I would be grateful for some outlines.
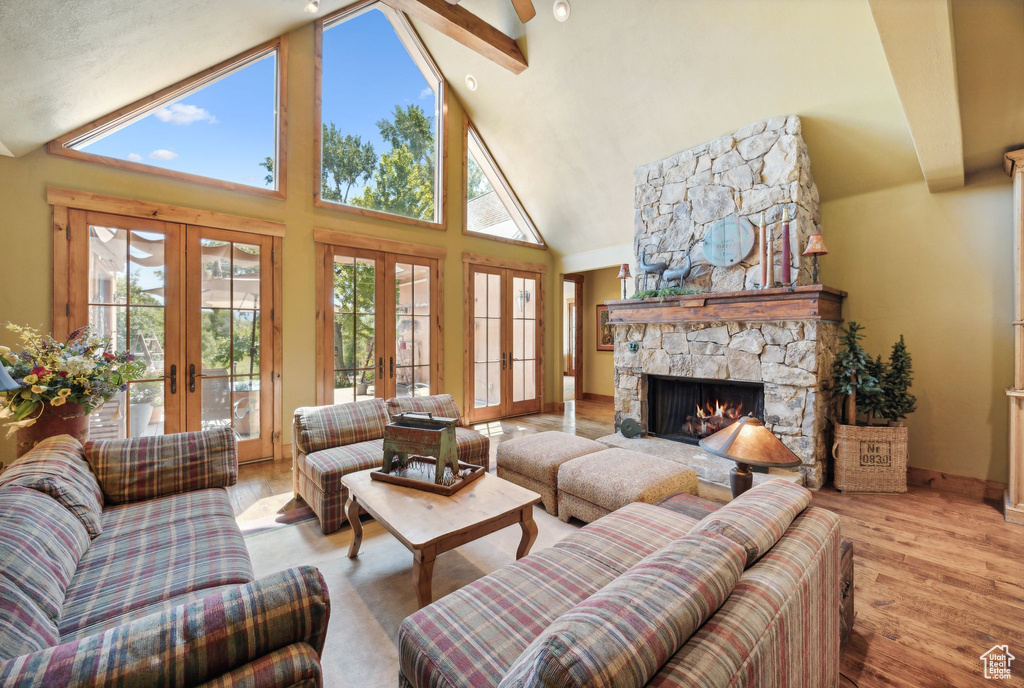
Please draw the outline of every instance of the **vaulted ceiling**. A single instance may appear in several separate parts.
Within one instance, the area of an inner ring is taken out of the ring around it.
[[[538,16],[523,26],[507,0],[464,0],[461,5],[517,39],[530,64],[521,75],[512,74],[433,29],[413,22],[548,243],[563,256],[628,243],[632,236],[633,168],[698,144],[756,120],[789,113],[801,114],[816,179],[823,201],[923,179],[913,136],[868,0],[572,0],[572,15],[566,23],[555,22],[549,0],[534,0]],[[221,0],[217,2],[142,0],[57,0],[46,3],[0,3],[0,146],[19,156],[78,126],[263,41],[311,21],[300,0]],[[964,166],[968,173],[999,165],[1003,150],[1024,141],[1024,4],[1017,0],[953,0],[952,20]],[[345,5],[348,0],[323,0],[321,14]],[[465,87],[465,74],[474,74],[480,87],[473,93]]]

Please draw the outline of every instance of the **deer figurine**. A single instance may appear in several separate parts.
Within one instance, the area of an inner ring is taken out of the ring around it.
[[[648,275],[653,274],[657,277],[655,288],[659,287],[664,273],[668,267],[667,262],[661,261],[654,263],[648,263],[646,257],[647,252],[646,247],[638,259],[638,268],[643,280],[643,289],[647,290],[647,279]]]
[[[679,281],[679,286],[682,287],[684,282],[690,274],[692,269],[692,261],[688,254],[679,267],[668,269],[664,271],[662,281],[667,285],[675,281]]]

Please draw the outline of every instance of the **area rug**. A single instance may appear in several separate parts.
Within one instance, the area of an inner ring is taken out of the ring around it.
[[[317,519],[311,507],[305,505],[287,510],[281,513],[254,519],[239,521],[239,526],[244,536],[248,536],[297,524],[304,521]]]
[[[311,519],[284,527],[252,531],[245,537],[257,577],[299,565],[313,565],[319,568],[327,583],[332,605],[331,618],[323,658],[325,688],[376,688],[397,686],[398,669],[397,631],[403,619],[417,610],[416,596],[412,584],[412,554],[380,525],[371,520],[363,520],[363,539],[358,558],[349,560],[347,552],[353,536],[349,527],[328,536],[322,535],[317,519]],[[436,560],[433,576],[433,593],[436,600],[513,561],[521,534],[519,526],[512,526],[441,555]],[[577,529],[577,525],[564,523],[537,507],[534,512],[539,532],[532,553],[549,547]]]

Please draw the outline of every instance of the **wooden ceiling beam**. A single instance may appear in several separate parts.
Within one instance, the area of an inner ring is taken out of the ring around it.
[[[951,6],[950,0],[869,0],[869,5],[907,122],[925,180],[931,193],[964,187],[964,161]]]
[[[447,0],[384,0],[385,4],[412,17],[421,21],[503,67],[517,74],[523,72],[528,65],[525,57],[514,40],[467,10]]]

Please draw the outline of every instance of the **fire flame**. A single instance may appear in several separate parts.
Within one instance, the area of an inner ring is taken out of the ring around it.
[[[725,404],[724,406],[717,400],[715,400],[713,407],[709,401],[704,408],[699,404],[696,405],[696,413],[698,419],[716,418],[726,418],[735,419],[741,416],[742,405],[737,405]]]
[[[742,403],[722,403],[717,399],[713,401],[708,401],[703,405],[699,403],[695,405],[696,415],[688,417],[685,427],[690,434],[702,437],[712,434],[733,423],[742,416]]]

